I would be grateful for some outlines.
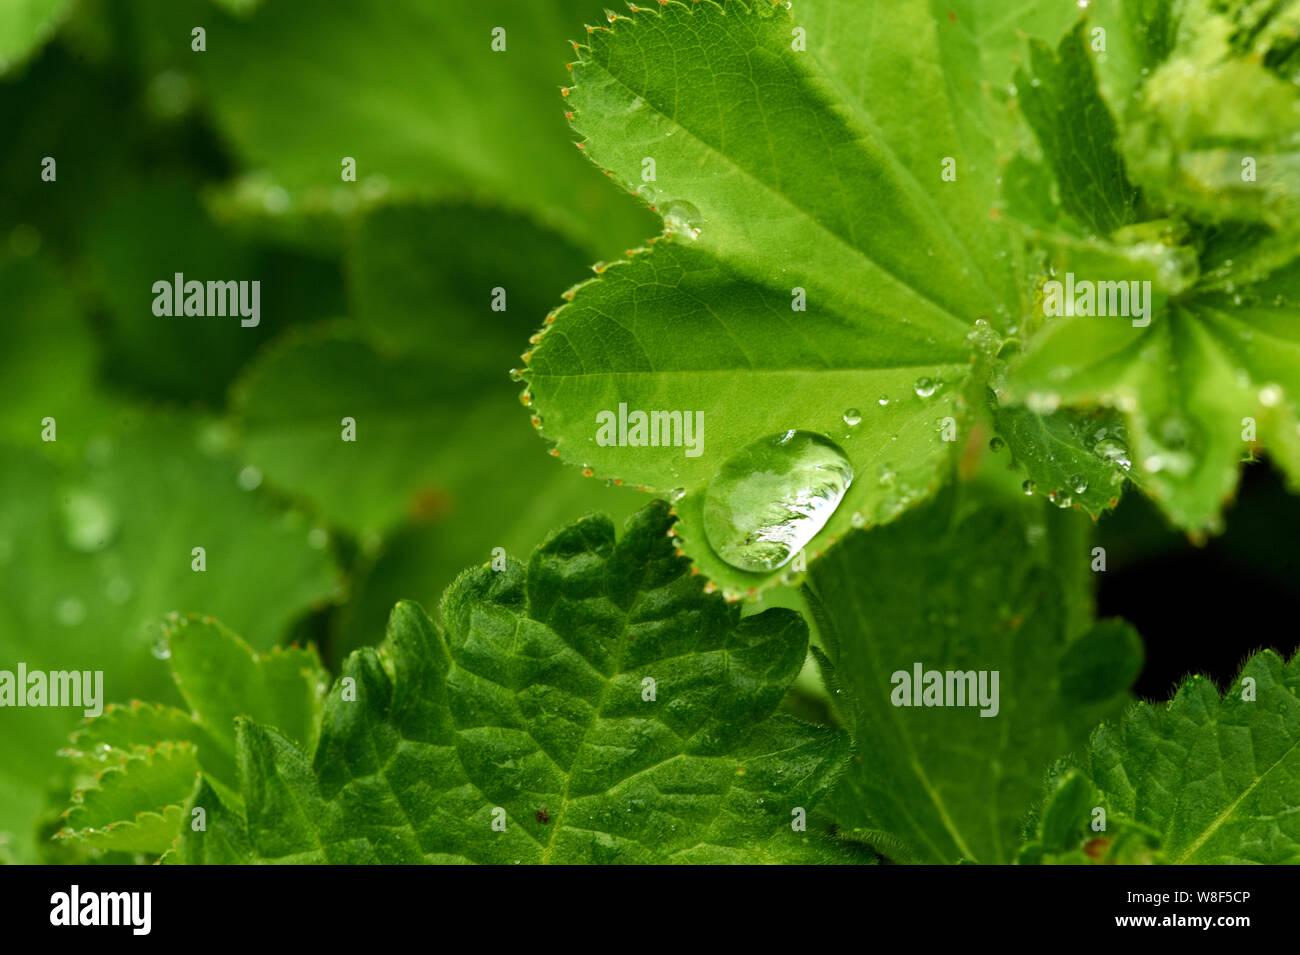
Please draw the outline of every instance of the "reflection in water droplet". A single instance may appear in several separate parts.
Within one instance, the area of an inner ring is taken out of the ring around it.
[[[165,636],[158,638],[151,648],[151,652],[154,657],[160,660],[165,660],[169,659],[171,655],[171,651],[169,642]]]
[[[914,385],[914,391],[918,397],[927,398],[933,395],[940,384],[929,377],[922,377],[917,379]]]
[[[57,603],[55,609],[55,618],[58,623],[64,626],[75,626],[81,623],[86,617],[86,609],[84,604],[80,599],[73,597],[65,597]]]
[[[109,544],[117,528],[116,516],[109,502],[97,493],[84,490],[74,490],[65,496],[62,505],[65,539],[69,546],[82,553],[93,553],[101,550]]]
[[[1024,494],[1031,495],[1034,493],[1036,486],[1035,482],[1031,479],[1027,479],[1022,484],[1022,490]]]
[[[665,234],[675,241],[690,243],[699,237],[703,220],[699,209],[691,203],[681,200],[671,200],[663,205],[662,210]]]
[[[1081,475],[1077,474],[1070,477],[1069,481],[1069,485],[1076,494],[1083,494],[1088,490],[1089,482]]]
[[[1107,438],[1098,442],[1093,449],[1095,454],[1102,459],[1117,466],[1123,471],[1127,472],[1131,468],[1132,464],[1127,446],[1118,440],[1111,438]]]
[[[851,427],[858,425],[862,419],[860,411],[856,408],[850,408],[843,413],[843,422]]]
[[[824,437],[811,432],[791,430],[763,438],[738,451],[723,464],[706,491],[703,519],[706,538],[720,558],[735,568],[755,572],[767,572],[783,566],[820,531],[837,508],[853,478],[852,466],[840,448]]]
[[[878,405],[883,406],[881,407],[889,405],[889,400],[887,396],[881,396],[878,400]]]

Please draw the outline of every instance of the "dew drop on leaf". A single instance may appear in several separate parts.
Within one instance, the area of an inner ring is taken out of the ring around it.
[[[1077,494],[1083,494],[1088,490],[1089,482],[1081,475],[1077,474],[1070,477],[1069,482],[1070,488]]]
[[[840,503],[853,478],[852,467],[843,451],[829,439],[813,432],[790,430],[760,439],[735,453],[723,463],[707,488],[703,508],[704,534],[715,553],[732,567],[751,572],[768,572],[784,565],[819,533]]]
[[[922,377],[917,379],[914,385],[914,391],[918,397],[927,398],[933,395],[940,384],[928,377]]]
[[[994,436],[989,442],[989,449],[994,452],[1000,452],[1005,446],[1005,442],[1000,437]]]
[[[1022,485],[1022,490],[1024,494],[1031,495],[1034,493],[1036,486],[1035,482],[1031,479],[1026,479]]]
[[[691,203],[681,200],[671,200],[663,205],[662,210],[665,234],[675,241],[689,243],[693,242],[699,237],[703,220],[699,209]]]

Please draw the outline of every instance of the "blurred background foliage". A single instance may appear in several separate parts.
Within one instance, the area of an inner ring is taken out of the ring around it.
[[[554,527],[595,509],[622,519],[642,502],[639,494],[590,480],[546,454],[507,373],[563,289],[658,231],[657,219],[580,157],[562,114],[569,41],[603,16],[599,0],[477,0],[473,5],[396,0],[360,7],[335,1],[13,0],[0,7],[0,430],[0,669],[104,669],[106,702],[140,698],[179,702],[162,662],[161,623],[171,611],[213,614],[257,647],[313,641],[332,664],[357,645],[379,642],[393,602],[410,597],[431,608],[454,575],[500,548],[519,556]],[[67,791],[55,757],[81,710],[6,709],[0,740],[0,860],[49,858],[35,836],[58,821],[37,817]],[[237,318],[154,317],[152,283],[178,272],[199,280],[261,280],[261,324],[244,329]],[[356,419],[357,442],[340,441],[342,417]],[[191,549],[205,547],[207,572],[191,571]],[[341,181],[342,157],[356,159],[357,182]],[[506,52],[491,50],[491,30],[506,28]],[[56,419],[57,441],[40,440],[44,418]],[[56,159],[57,181],[40,179],[45,156]],[[192,50],[192,28],[204,28],[206,51]],[[506,289],[506,311],[490,308],[496,287]]]
[[[394,601],[413,598],[432,610],[453,576],[502,548],[519,556],[555,527],[596,509],[620,521],[645,501],[637,492],[589,480],[544,452],[508,373],[562,290],[660,230],[657,218],[582,158],[562,115],[569,42],[604,16],[602,0],[477,0],[469,4],[392,0],[366,5],[320,0],[8,0],[0,12],[0,669],[103,669],[105,702],[138,698],[180,703],[161,658],[162,621],[172,612],[212,614],[259,649],[290,642],[316,644],[331,667],[355,646],[378,643]],[[1168,529],[1152,507],[1134,493],[1095,530],[1082,514],[1048,514],[1072,525],[1060,538],[1082,549],[1094,533],[1109,552],[1098,608],[1134,620],[1148,644],[1140,694],[1160,697],[1189,669],[1228,677],[1249,648],[1267,643],[1289,651],[1295,639],[1253,626],[1259,613],[1300,610],[1300,508],[1265,467],[1252,467],[1224,536],[1199,549]],[[7,709],[0,734],[0,862],[65,859],[47,840],[71,784],[55,757],[81,710]],[[244,329],[236,318],[156,318],[151,285],[178,272],[197,279],[261,280],[261,324]],[[806,670],[787,705],[813,718],[826,718],[819,684]],[[1021,477],[985,455],[976,478],[1017,496]],[[762,604],[799,606],[796,592],[776,590]],[[356,419],[357,442],[340,441],[341,418]],[[506,28],[507,52],[491,51],[491,29]],[[341,181],[341,159],[356,158],[357,182]],[[41,441],[42,419],[56,419],[57,442]],[[206,548],[206,572],[190,570],[195,546]],[[57,181],[41,181],[41,161],[56,159]],[[192,28],[206,30],[206,52],[191,50]],[[507,311],[490,308],[495,287],[506,289]]]

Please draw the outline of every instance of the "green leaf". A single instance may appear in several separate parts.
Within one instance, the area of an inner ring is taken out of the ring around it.
[[[364,218],[350,256],[356,320],[290,337],[263,353],[245,375],[235,394],[236,422],[247,458],[262,471],[270,484],[310,500],[330,523],[360,536],[363,550],[354,595],[340,621],[332,651],[337,662],[356,646],[378,642],[388,613],[399,598],[437,602],[444,584],[466,565],[486,560],[498,547],[515,554],[528,551],[552,528],[601,508],[622,520],[640,503],[636,495],[584,479],[576,470],[539,455],[533,429],[519,414],[518,396],[505,371],[517,360],[518,342],[545,308],[551,281],[588,272],[584,254],[558,235],[521,217],[461,203],[380,208]],[[356,420],[355,442],[342,441],[345,417]],[[493,309],[500,288],[504,310]]]
[[[342,284],[337,266],[322,259],[259,242],[218,223],[202,209],[191,185],[174,182],[118,190],[85,224],[86,272],[90,288],[105,303],[107,376],[125,388],[157,397],[200,400],[219,407],[233,379],[258,348],[294,325],[313,319],[332,317],[343,309]],[[154,311],[154,282],[172,284],[178,272],[188,281],[258,281],[258,324],[245,327],[243,313],[158,316]]]
[[[673,519],[660,502],[638,513],[617,543],[609,520],[592,516],[556,533],[523,565],[468,570],[442,600],[443,632],[413,603],[396,606],[383,647],[354,652],[329,696],[314,760],[269,728],[243,720],[238,727],[243,818],[213,790],[197,794],[213,822],[207,832],[185,834],[181,851],[190,862],[676,862],[831,861],[841,858],[820,836],[794,830],[799,808],[810,811],[841,771],[849,750],[845,734],[772,713],[803,663],[808,633],[797,615],[780,609],[745,618],[718,596],[707,596],[665,534]]]
[[[1140,673],[1144,657],[1143,643],[1133,626],[1119,619],[1099,621],[1070,645],[1062,657],[1060,667],[1060,689],[1063,697],[1082,703],[1100,702],[1126,691]]]
[[[106,416],[89,394],[84,382],[93,374],[96,356],[90,336],[65,277],[42,255],[27,259],[8,255],[0,257],[0,297],[26,320],[0,324],[0,441],[13,445],[38,446],[46,455],[71,458],[80,452],[95,426]],[[61,441],[45,443],[39,441],[45,417],[55,418],[56,432]]]
[[[71,0],[9,0],[0,9],[0,74],[4,74],[49,40],[72,8]]]
[[[669,3],[598,27],[580,52],[569,100],[588,155],[663,214],[667,238],[573,291],[529,357],[528,385],[547,437],[566,460],[663,494],[682,489],[680,540],[702,571],[732,592],[760,588],[775,577],[732,568],[713,554],[701,529],[702,490],[729,457],[758,440],[793,428],[827,435],[843,446],[856,476],[843,502],[809,547],[814,554],[851,527],[888,521],[945,479],[955,442],[941,439],[943,423],[961,421],[977,320],[1004,329],[1020,311],[1020,240],[997,221],[998,155],[990,132],[1001,121],[983,95],[982,82],[1010,74],[1006,15],[987,2],[960,3],[945,17],[922,5],[815,4],[794,13],[763,3]],[[702,412],[704,444],[699,456],[686,456],[680,446],[613,447],[597,444],[596,415],[627,409]],[[1060,15],[1043,15],[1049,4],[1032,3],[1026,14],[1036,25]],[[871,57],[848,38],[872,37]],[[917,115],[925,116],[927,136],[916,136]],[[942,177],[948,160],[957,178]],[[998,37],[985,51],[980,39]]]
[[[833,698],[856,742],[855,760],[825,810],[843,829],[880,831],[903,846],[899,861],[1007,863],[1019,848],[1022,817],[1037,796],[1044,771],[1051,761],[1084,743],[1087,731],[1101,718],[1118,713],[1133,674],[1133,647],[1125,643],[1123,657],[1113,658],[1107,641],[1085,637],[1082,650],[1067,625],[1067,607],[1041,527],[1037,534],[1022,507],[977,495],[953,501],[947,496],[889,526],[849,535],[810,569],[809,597],[839,692]],[[916,705],[911,682],[918,664],[924,672],[985,674],[985,702],[956,696],[957,679],[951,681],[949,705]],[[1094,675],[1081,676],[1080,654],[1103,653]],[[1086,562],[1086,549],[1065,558]],[[992,673],[998,673],[997,693],[992,693]]]
[[[86,440],[86,463],[74,468],[47,461],[34,448],[6,448],[0,483],[0,656],[6,670],[23,661],[29,670],[102,670],[105,698],[175,700],[164,663],[151,652],[161,647],[163,617],[172,610],[208,609],[237,624],[253,646],[264,650],[279,642],[292,620],[311,606],[334,597],[335,571],[328,554],[311,546],[303,517],[274,506],[259,493],[241,490],[239,466],[201,439],[195,421],[182,417],[117,419],[115,432],[94,429]],[[27,707],[6,711],[6,732],[0,735],[0,830],[25,834],[41,802],[47,779],[57,768],[56,752],[82,716],[83,708]],[[206,571],[191,570],[195,546],[206,548]],[[78,432],[78,420],[59,421],[59,434]],[[27,439],[39,448],[39,429]]]
[[[1028,833],[1029,837],[1015,861],[1022,865],[1111,865],[1162,864],[1165,860],[1159,851],[1157,835],[1145,827],[1127,821],[1104,816],[1101,794],[1083,773],[1061,762],[1049,770],[1046,796]]]
[[[243,715],[273,727],[309,751],[314,748],[320,711],[328,680],[315,651],[296,648],[274,648],[262,654],[208,616],[175,619],[167,628],[170,667],[177,686],[198,725],[207,731],[230,755],[234,754],[234,720]]]
[[[272,193],[287,213],[348,211],[380,201],[475,195],[537,218],[599,256],[622,250],[647,229],[648,217],[578,158],[564,127],[563,104],[556,91],[569,80],[562,64],[583,21],[602,16],[599,0],[546,0],[525,4],[502,0],[446,5],[400,0],[365,8],[340,0],[312,3],[310,17],[294,2],[268,3],[251,16],[232,19],[206,15],[207,51],[197,57],[174,37],[188,37],[198,8],[180,2],[165,12],[146,2],[135,6],[139,29],[150,38],[152,55],[174,68],[195,72],[217,122],[263,194]],[[356,159],[356,182],[342,180],[343,158]],[[504,29],[505,51],[492,50],[495,28]]]
[[[1024,468],[1027,492],[1045,495],[1059,507],[1079,506],[1095,517],[1117,504],[1129,469],[1127,438],[1121,416],[1113,410],[1100,410],[1086,413],[1066,408],[1042,416],[1022,405],[1004,405],[993,401],[992,407],[993,424],[1000,439],[1004,440],[1015,462]]]
[[[1183,683],[1167,705],[1135,704],[1117,725],[1103,725],[1094,733],[1082,767],[1101,792],[1111,816],[1149,828],[1159,835],[1159,848],[1167,862],[1189,864],[1300,863],[1300,826],[1293,808],[1300,803],[1300,703],[1295,695],[1300,684],[1300,655],[1287,661],[1266,649],[1250,658],[1222,698],[1210,680],[1195,675]]]
[[[116,765],[103,770],[97,777],[94,788],[74,794],[73,804],[66,814],[66,827],[55,836],[95,848],[162,854],[179,834],[184,803],[194,789],[199,775],[199,764],[193,744],[164,742],[154,747],[138,747]]]
[[[1063,41],[1057,58],[1036,46],[1032,81],[1022,81],[1024,111],[1055,174],[1062,204],[1089,238],[1037,217],[1028,233],[1043,249],[1048,274],[1042,276],[1021,353],[998,397],[1049,411],[1061,405],[1118,409],[1127,418],[1134,481],[1159,502],[1174,523],[1195,533],[1222,529],[1221,510],[1236,490],[1239,463],[1266,447],[1300,487],[1300,436],[1294,398],[1300,382],[1300,357],[1292,330],[1300,272],[1292,206],[1300,197],[1294,84],[1274,74],[1294,53],[1294,6],[1150,2],[1123,5],[1105,0],[1090,6],[1086,23]],[[1050,318],[1046,281],[1148,283],[1142,314],[1086,316],[1086,306]],[[1243,175],[1243,152],[1259,160],[1258,178]],[[1129,176],[1145,190],[1147,202],[1135,202]]]
[[[1081,23],[1061,41],[1055,52],[1041,41],[1031,42],[1030,74],[1021,69],[1015,74],[1020,104],[1025,118],[1036,132],[1045,157],[1054,172],[1061,193],[1060,203],[1073,218],[1095,233],[1107,234],[1137,219],[1138,192],[1128,181],[1116,141],[1116,125],[1100,95],[1086,47],[1085,23]]]
[[[1300,394],[1300,341],[1292,322],[1300,301],[1300,268],[1286,267],[1263,281],[1227,293],[1210,291],[1191,294],[1154,312],[1149,327],[1134,327],[1124,319],[1078,317],[1049,319],[1011,370],[1006,393],[1011,400],[1046,396],[1053,404],[1118,407],[1127,416],[1132,477],[1157,500],[1175,523],[1190,530],[1220,528],[1222,505],[1236,489],[1239,462],[1251,458],[1257,443],[1274,453],[1295,485],[1300,479],[1300,435],[1294,395]]]
[[[314,651],[277,648],[263,655],[210,618],[188,617],[172,620],[166,628],[166,657],[189,712],[160,705],[111,706],[72,736],[70,745],[60,754],[72,759],[82,772],[93,774],[94,785],[75,795],[66,828],[58,837],[97,847],[163,853],[179,835],[182,809],[195,788],[195,776],[201,767],[209,785],[231,794],[237,789],[235,721],[246,716],[275,727],[310,752],[314,748],[327,678]]]

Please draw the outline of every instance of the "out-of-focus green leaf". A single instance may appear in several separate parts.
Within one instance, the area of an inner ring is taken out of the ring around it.
[[[584,34],[583,23],[604,18],[600,0],[482,0],[466,5],[394,0],[367,6],[335,0],[277,0],[240,19],[205,16],[207,52],[190,53],[189,31],[196,21],[191,6],[160,12],[148,1],[135,7],[152,56],[194,75],[220,126],[250,170],[266,172],[261,187],[282,196],[285,213],[328,210],[344,212],[378,201],[472,195],[494,200],[537,219],[581,244],[593,256],[618,254],[648,231],[650,217],[581,160],[566,133],[559,88],[570,80],[563,63],[573,53],[568,41]],[[344,157],[356,160],[356,182],[342,181]],[[493,50],[496,29],[503,30],[504,51]]]
[[[0,7],[0,76],[10,70],[47,41],[51,37],[72,7],[72,0],[6,0]]]
[[[208,451],[192,419],[148,417],[115,421],[86,442],[86,464],[75,468],[46,459],[33,449],[6,447],[0,475],[0,668],[13,670],[21,660],[29,670],[103,670],[103,698],[175,699],[161,655],[163,617],[170,611],[209,610],[237,623],[252,645],[264,650],[278,643],[292,620],[313,605],[336,597],[335,569],[301,514],[282,510],[251,490],[259,476],[241,469],[223,453]],[[56,771],[55,754],[82,714],[83,708],[29,707],[4,709],[6,731],[0,735],[0,829],[9,832],[23,853],[29,852],[27,827],[36,814],[47,779]],[[195,547],[205,548],[205,572],[193,571]]]

